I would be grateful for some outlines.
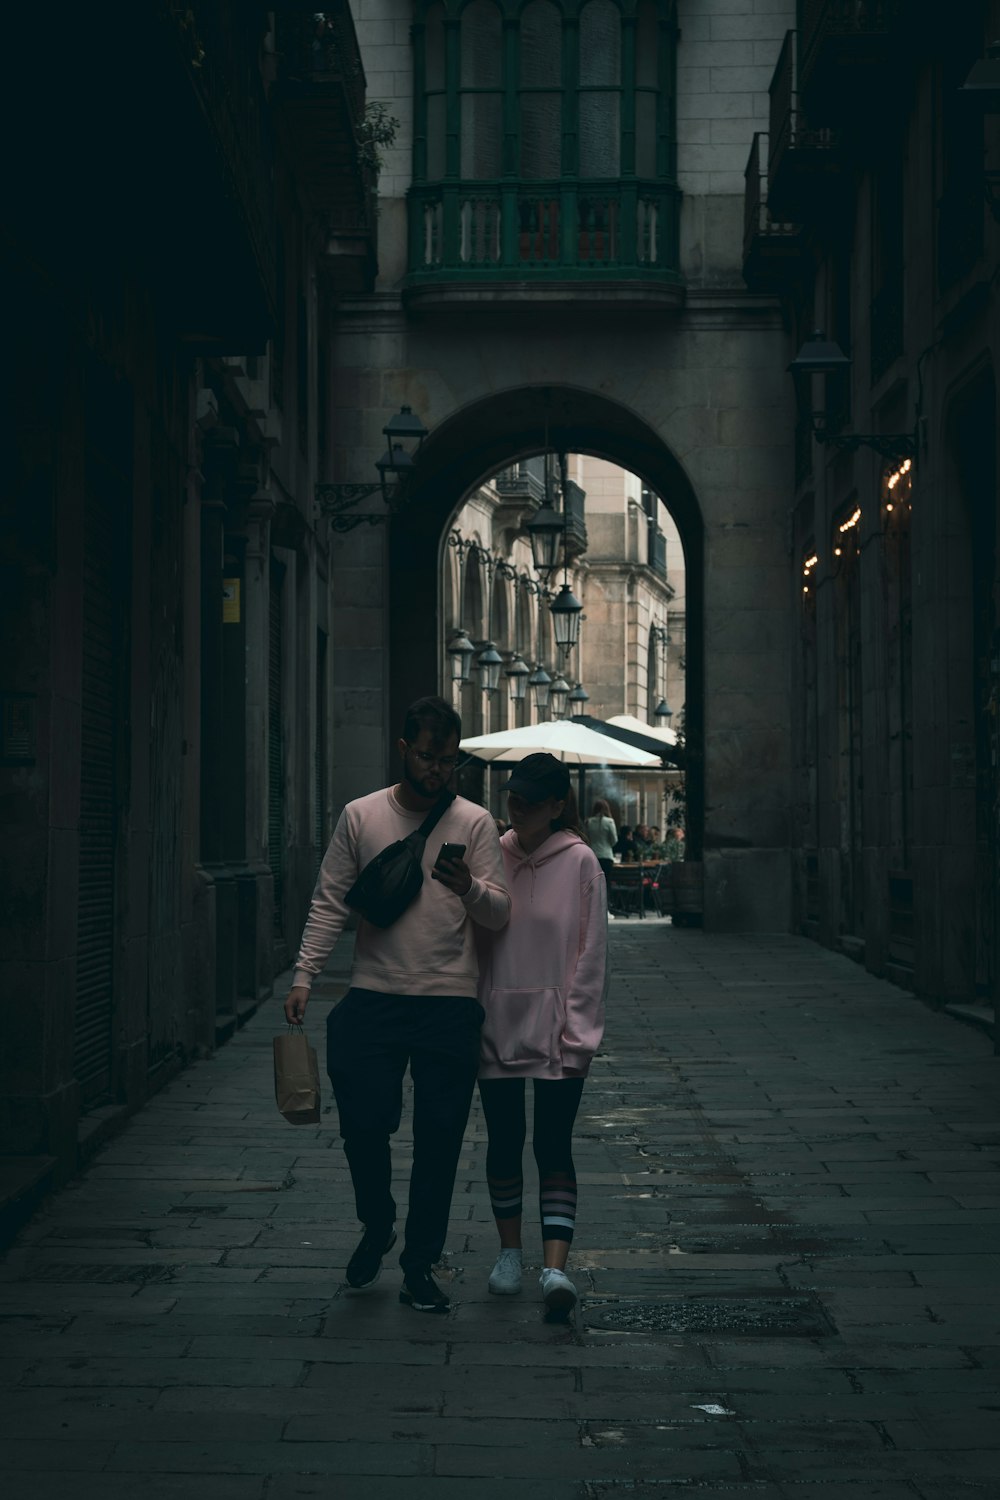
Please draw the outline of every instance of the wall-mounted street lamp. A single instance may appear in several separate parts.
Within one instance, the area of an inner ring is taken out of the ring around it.
[[[868,434],[832,432],[827,425],[825,406],[816,410],[810,401],[810,419],[813,435],[818,442],[854,452],[863,446],[868,446],[885,458],[915,458],[917,451],[917,432],[900,434]],[[826,376],[850,370],[851,361],[834,341],[827,338],[821,330],[814,330],[787,368],[797,383],[808,383],[810,390],[813,376]]]
[[[673,712],[670,708],[665,699],[661,698],[654,710],[653,715],[656,720],[659,727],[668,727],[670,719],[673,717]]]
[[[459,628],[453,634],[447,645],[447,652],[451,662],[453,682],[465,683],[470,680],[471,661],[475,654],[475,648],[465,628]]]
[[[387,440],[387,450],[375,464],[379,477],[377,482],[364,484],[350,483],[318,483],[315,487],[315,499],[322,513],[329,519],[335,531],[348,531],[362,524],[376,525],[386,521],[406,505],[417,456],[428,432],[420,419],[405,404],[382,430]],[[363,500],[380,492],[387,510],[377,513],[348,514]]]
[[[510,694],[512,701],[519,702],[524,701],[530,673],[530,669],[518,652],[513,658],[506,668],[504,675],[508,678],[510,686]]]
[[[571,717],[578,718],[584,716],[586,712],[586,706],[591,696],[578,681],[573,689],[569,694],[568,701]]]
[[[534,671],[528,676],[527,683],[533,692],[536,708],[540,710],[545,709],[548,705],[552,679],[542,664],[538,663]]]
[[[480,678],[480,685],[483,692],[492,693],[498,688],[500,675],[503,665],[503,660],[492,641],[488,640],[476,659],[476,665]]]
[[[564,716],[570,691],[570,684],[560,672],[551,683],[550,692],[550,703],[555,717],[560,719]]]

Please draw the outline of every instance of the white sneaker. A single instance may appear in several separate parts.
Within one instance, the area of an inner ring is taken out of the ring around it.
[[[513,1295],[521,1292],[522,1280],[522,1249],[504,1249],[500,1252],[488,1281],[488,1288],[491,1293],[499,1295]]]
[[[539,1278],[545,1304],[547,1316],[554,1320],[564,1320],[572,1310],[578,1299],[577,1289],[565,1273],[559,1269],[546,1267],[542,1271]]]

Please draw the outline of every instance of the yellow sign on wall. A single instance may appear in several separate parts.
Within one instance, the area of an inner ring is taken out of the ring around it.
[[[240,609],[240,578],[224,578],[223,583],[223,623],[239,623],[241,618]]]

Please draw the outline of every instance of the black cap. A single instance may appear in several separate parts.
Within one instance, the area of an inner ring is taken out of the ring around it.
[[[530,803],[540,803],[551,797],[560,800],[565,799],[570,791],[570,775],[564,764],[547,752],[539,752],[525,757],[513,771],[509,780],[503,789],[513,793]]]

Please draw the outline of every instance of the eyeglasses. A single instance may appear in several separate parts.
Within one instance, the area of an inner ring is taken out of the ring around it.
[[[435,755],[415,748],[412,744],[408,744],[408,748],[422,765],[428,767],[435,765],[445,771],[452,771],[458,763],[459,757]]]

